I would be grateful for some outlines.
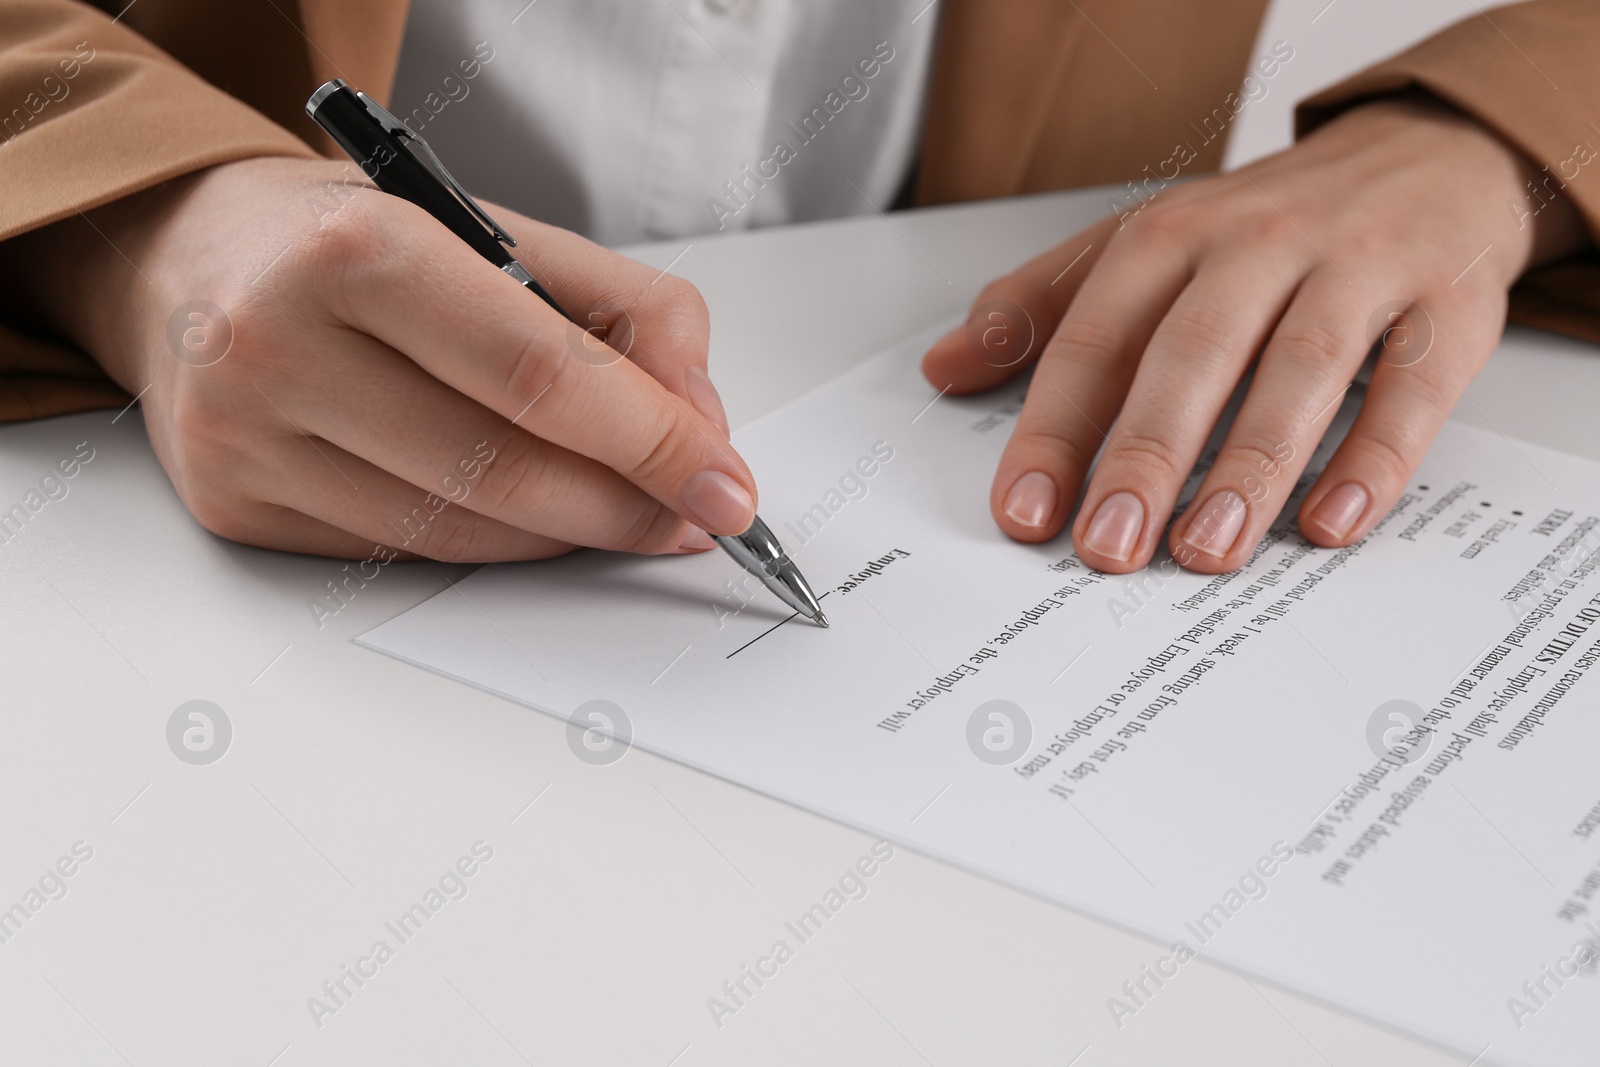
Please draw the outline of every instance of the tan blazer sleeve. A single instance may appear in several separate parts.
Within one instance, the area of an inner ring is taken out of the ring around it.
[[[1420,87],[1481,121],[1549,172],[1542,196],[1566,196],[1583,217],[1592,238],[1600,232],[1600,72],[1600,3],[1595,0],[1531,0],[1474,14],[1425,41],[1301,103],[1296,114],[1297,134],[1304,134],[1362,99],[1411,87]],[[1510,319],[1600,342],[1600,257],[1591,252],[1528,272],[1511,292]],[[1530,189],[1525,200],[1508,202],[1504,210],[1519,219],[1542,202]]]
[[[5,179],[0,200],[0,241],[214,164],[257,156],[317,155],[307,144],[239,101],[212,86],[152,44],[98,10],[72,0],[3,0],[0,4],[0,173]],[[14,324],[0,322],[0,421],[26,419],[127,403],[127,398],[83,354],[21,333]]]

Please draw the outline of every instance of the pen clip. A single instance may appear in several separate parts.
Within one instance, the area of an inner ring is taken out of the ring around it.
[[[516,242],[467,192],[451,175],[424,139],[412,131],[364,92],[356,89],[355,94],[370,116],[390,134],[414,146],[412,154],[432,175],[449,189],[471,213],[487,226],[495,238],[509,246],[516,247]]]

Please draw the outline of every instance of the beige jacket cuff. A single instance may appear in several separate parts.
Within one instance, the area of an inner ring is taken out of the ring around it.
[[[213,165],[260,156],[318,156],[310,146],[246,105],[209,84],[143,38],[90,7],[67,0],[5,0],[0,5],[0,172],[5,178],[0,204],[0,241]],[[128,399],[80,353],[20,333],[10,324],[0,323],[0,421],[34,418],[125,403]]]
[[[1592,0],[1532,0],[1475,14],[1421,43],[1302,102],[1296,113],[1296,134],[1303,135],[1364,99],[1420,87],[1478,120],[1550,173],[1543,196],[1566,196],[1582,216],[1593,242],[1600,227],[1600,129],[1591,118],[1600,94],[1600,4]],[[1510,319],[1600,342],[1600,256],[1591,251],[1529,271],[1511,292]],[[1540,198],[1530,189],[1525,200],[1509,201],[1504,209],[1516,219],[1540,208]]]

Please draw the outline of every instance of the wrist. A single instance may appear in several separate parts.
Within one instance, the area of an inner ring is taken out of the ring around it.
[[[1557,175],[1477,118],[1421,88],[1412,88],[1358,107],[1346,115],[1368,113],[1403,117],[1412,128],[1419,122],[1445,140],[1438,143],[1424,142],[1426,151],[1453,152],[1462,184],[1472,184],[1489,224],[1482,229],[1494,243],[1504,245],[1512,254],[1493,257],[1505,265],[1507,288],[1525,271],[1574,254],[1593,244],[1585,220]]]
[[[1547,165],[1541,166],[1519,152],[1521,184],[1516,192],[1507,198],[1505,209],[1518,229],[1531,231],[1531,247],[1526,270],[1577,254],[1594,245],[1593,235],[1575,201],[1566,190],[1566,182]]]
[[[90,355],[116,383],[136,394],[143,387],[145,375],[140,364],[145,346],[139,342],[143,323],[135,306],[152,286],[145,269],[149,242],[191,179],[183,178],[144,190],[85,213],[81,212],[0,244],[0,277],[5,283],[7,317],[32,329],[70,342]]]
[[[236,239],[246,211],[258,206],[265,183],[306,163],[268,158],[229,162],[176,178],[0,244],[0,281],[6,282],[7,317],[72,343],[89,354],[114,381],[135,395],[149,383],[149,359],[168,348],[168,319],[182,304],[209,296],[217,269],[234,264]]]

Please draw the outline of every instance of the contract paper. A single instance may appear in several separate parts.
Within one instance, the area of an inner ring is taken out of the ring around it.
[[[735,435],[761,486],[760,511],[821,595],[829,630],[793,617],[721,553],[655,559],[586,551],[557,561],[491,566],[359,639],[365,645],[567,720],[576,753],[608,734],[1158,939],[1164,949],[1154,969],[1107,993],[1107,1022],[1118,1024],[1182,979],[1182,964],[1198,956],[1322,999],[1492,1065],[1591,1062],[1600,1025],[1600,657],[1600,465],[1451,422],[1400,500],[1369,537],[1343,551],[1314,548],[1292,523],[1308,476],[1244,570],[1216,577],[1181,572],[1164,556],[1135,576],[1100,575],[1078,562],[1066,533],[1046,545],[1015,544],[996,531],[987,507],[992,472],[1019,411],[1025,383],[973,398],[936,397],[917,369],[930,334],[912,339]],[[1264,460],[1262,484],[1290,473]]]

